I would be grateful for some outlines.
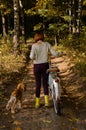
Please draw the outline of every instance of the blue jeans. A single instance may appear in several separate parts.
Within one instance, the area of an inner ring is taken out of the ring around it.
[[[48,86],[48,73],[46,73],[46,72],[49,67],[49,63],[42,63],[40,64],[34,64],[34,72],[36,84],[36,97],[40,97],[40,92],[41,86],[43,83],[44,93],[46,95],[50,94],[49,93]]]

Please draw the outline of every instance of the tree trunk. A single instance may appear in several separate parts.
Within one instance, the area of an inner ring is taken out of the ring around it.
[[[19,0],[19,4],[21,11],[20,10],[21,14],[21,23],[22,25],[21,26],[22,38],[23,43],[26,43],[25,37],[25,33],[24,22],[24,10],[23,5],[21,0]]]
[[[59,34],[56,34],[55,37],[55,45],[58,46],[59,42]]]
[[[70,0],[69,5],[69,15],[71,18],[72,14],[72,8],[71,5],[72,7],[71,3],[72,5],[71,1],[72,0]],[[72,22],[70,18],[69,25],[69,32],[72,33]]]
[[[78,11],[76,12],[78,12],[77,25],[77,33],[80,33],[81,21],[80,22],[82,10],[82,0],[78,0]]]
[[[79,35],[80,31],[80,24],[81,14],[82,4],[82,0],[72,0],[72,19],[73,17],[72,22],[72,32],[73,34],[78,33]]]
[[[13,0],[14,8],[14,35],[13,39],[14,45],[14,53],[16,56],[19,52],[19,48],[20,50],[19,46],[20,48],[19,39],[19,0]]]
[[[1,11],[2,20],[2,24],[3,36],[5,43],[7,39],[7,37],[5,25],[5,19],[3,11]]]

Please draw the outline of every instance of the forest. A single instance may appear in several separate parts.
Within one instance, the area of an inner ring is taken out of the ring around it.
[[[85,87],[86,81],[86,0],[0,0],[0,102],[1,104],[0,109],[2,112],[0,115],[4,117],[10,115],[5,110],[5,105],[8,99],[10,93],[13,88],[17,83],[25,78],[26,86],[28,86],[29,82],[27,79],[30,64],[32,65],[32,63],[30,63],[29,54],[31,49],[32,44],[34,44],[34,40],[33,37],[36,30],[41,30],[44,32],[45,40],[49,42],[55,50],[64,51],[67,55],[68,62],[70,62],[69,67],[70,65],[70,71],[74,72],[74,77],[67,81],[67,77],[63,84],[67,87],[68,96],[67,99],[72,100],[72,99],[77,100],[75,103],[78,110],[76,111],[84,109],[86,102],[85,100],[86,96],[86,91]],[[83,122],[81,123],[78,117],[75,120],[72,116],[70,120],[68,116],[70,124],[77,122],[76,126],[75,123],[73,128],[71,124],[71,128],[68,130],[85,130],[86,120],[83,116]],[[8,124],[12,121],[18,117],[20,115],[16,115],[18,116],[14,118],[12,117],[7,119],[10,121],[5,120],[5,125],[4,122],[4,118],[0,122],[0,129],[13,130],[11,129],[12,127]],[[19,127],[20,123],[19,121],[14,121],[14,125],[18,126],[15,130],[35,130],[32,123],[29,129],[27,128],[29,127],[23,128],[25,129]],[[48,129],[48,125],[52,125],[52,121],[47,117],[47,119],[43,118],[42,123],[43,123],[47,124],[41,127]],[[76,92],[76,96],[72,97],[73,96],[73,92],[71,97],[71,91],[70,93],[71,87],[73,85],[78,86],[74,92]],[[37,127],[37,130],[43,130],[42,128],[41,129],[37,123],[36,129]],[[61,130],[67,129],[66,125],[63,125]],[[34,125],[36,125],[35,119],[32,120],[33,117],[31,117],[31,121],[34,121]],[[45,114],[49,114],[47,109],[45,113]],[[33,109],[29,108],[31,113]],[[38,114],[42,113],[41,109]],[[48,130],[52,130],[53,128],[50,129],[50,126]],[[81,87],[80,91],[78,91],[80,87],[81,85]],[[80,125],[83,125],[84,127],[80,127]],[[59,128],[57,127],[55,126],[55,129]],[[41,115],[40,117],[39,116],[41,122]],[[33,82],[32,80],[32,84],[33,86]],[[84,115],[85,111],[82,115]],[[17,119],[21,120],[20,118]],[[58,123],[61,123],[61,119],[60,122]],[[45,117],[45,115],[42,116]],[[63,124],[65,124],[64,121]],[[81,108],[83,105],[82,109]],[[37,116],[39,115],[34,115]]]
[[[66,47],[67,50],[71,48],[73,54],[70,56],[75,59],[75,62],[79,62],[77,64],[82,68],[86,66],[85,59],[84,59],[86,55],[86,0],[60,0],[62,1],[56,0],[32,0],[7,0],[9,1],[4,0],[0,0],[0,58],[0,69],[1,67],[0,73],[3,73],[3,69],[5,69],[7,63],[3,62],[8,62],[7,58],[11,60],[15,62],[14,60],[13,60],[15,56],[14,55],[18,56],[19,53],[22,54],[27,52],[28,44],[34,42],[33,37],[35,31],[38,30],[43,30],[45,34],[45,39],[50,42],[50,44],[54,45],[55,44]],[[22,55],[22,58],[18,58],[20,59],[20,63],[24,57]],[[12,64],[10,60],[10,64]],[[9,67],[10,69],[10,65],[8,65]],[[11,58],[9,57],[12,56]],[[83,68],[82,71],[83,73]]]

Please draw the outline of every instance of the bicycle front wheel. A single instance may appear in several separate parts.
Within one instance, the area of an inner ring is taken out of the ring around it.
[[[57,98],[55,88],[53,84],[53,101],[55,113],[58,115],[62,115],[61,114],[60,101],[59,103]]]

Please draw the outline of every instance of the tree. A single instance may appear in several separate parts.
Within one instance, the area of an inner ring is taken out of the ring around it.
[[[81,25],[81,23],[82,13],[84,17],[83,17],[84,24],[85,22],[85,8],[86,0],[60,0],[62,1],[56,0],[12,0],[0,0],[0,17],[1,15],[3,20],[2,23],[0,25],[1,26],[3,27],[3,37],[4,37],[11,31],[9,30],[14,30],[14,51],[15,53],[18,49],[19,51],[20,42],[19,44],[20,36],[21,35],[22,35],[24,40],[24,36],[27,35],[28,37],[27,33],[32,33],[32,31],[38,29],[43,28],[48,35],[49,32],[49,36],[55,36],[60,33],[60,36],[65,36],[66,32],[68,33],[68,32],[72,34],[79,33],[80,33],[82,23]],[[24,30],[24,22],[26,27]],[[13,24],[14,21],[14,26]],[[1,22],[1,18],[0,20]]]
[[[22,0],[19,0],[20,12],[21,24],[21,29],[20,27],[21,30],[22,36],[22,40],[25,44],[26,41],[25,40],[25,34],[24,21],[24,9],[23,5]]]
[[[19,42],[19,0],[13,0],[14,12],[14,35],[13,39],[14,45],[14,54],[17,55],[19,51],[19,45],[20,47]]]
[[[0,11],[2,19],[2,35],[5,41],[7,38],[7,31],[9,30],[6,30],[6,21],[7,23],[6,17],[11,11],[11,9],[9,7],[9,0],[8,2],[5,0],[0,0]]]

